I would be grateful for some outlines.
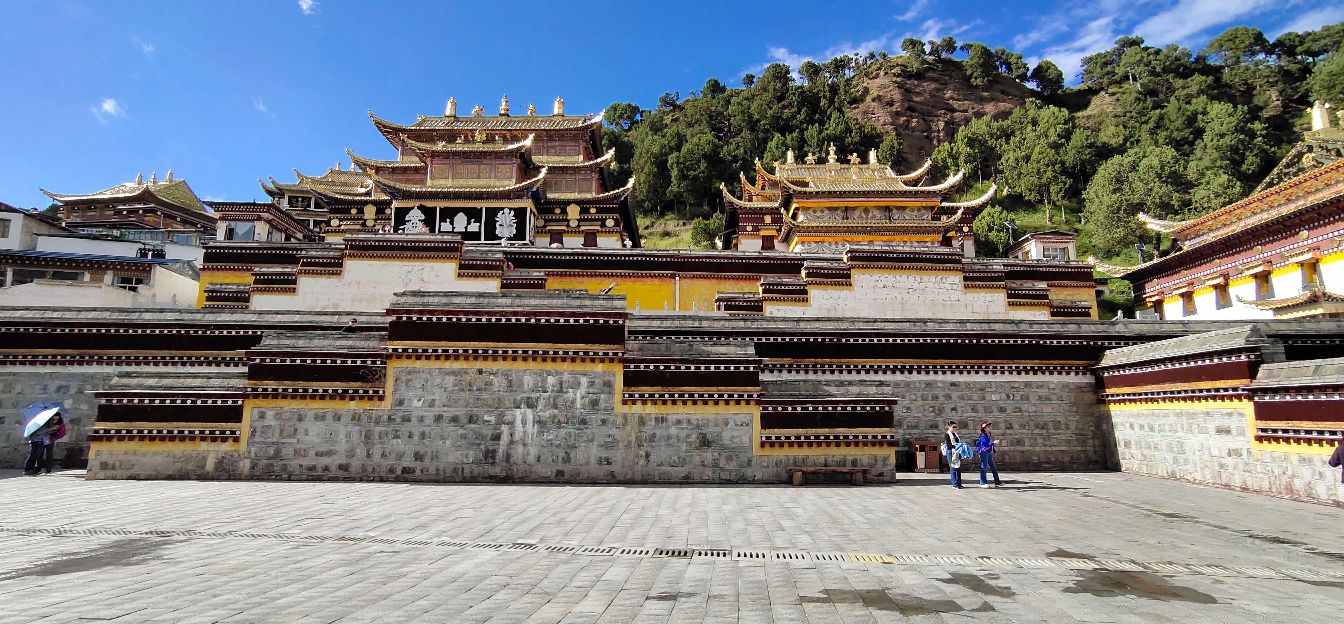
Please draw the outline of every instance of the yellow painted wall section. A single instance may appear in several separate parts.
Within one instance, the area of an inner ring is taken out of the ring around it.
[[[202,270],[200,277],[200,288],[195,308],[203,308],[205,301],[205,288],[212,284],[252,284],[252,275],[250,271],[226,271]]]
[[[1095,288],[1086,287],[1082,288],[1059,287],[1049,288],[1049,296],[1052,300],[1075,301],[1083,301],[1089,303],[1091,307],[1090,318],[1094,320],[1098,319],[1098,309]]]
[[[1105,409],[1113,412],[1166,410],[1170,411],[1212,409],[1232,409],[1243,410],[1246,416],[1248,443],[1252,451],[1293,453],[1306,455],[1327,456],[1333,453],[1334,447],[1321,444],[1315,445],[1278,442],[1263,442],[1254,440],[1257,423],[1252,402],[1248,400],[1200,401],[1144,402],[1106,405]]]
[[[759,276],[712,276],[700,274],[678,275],[666,273],[639,277],[592,275],[572,275],[548,276],[547,289],[582,289],[595,293],[615,283],[611,293],[626,296],[628,310],[659,311],[663,310],[674,311],[711,311],[715,310],[715,297],[722,292],[754,292],[758,290]]]

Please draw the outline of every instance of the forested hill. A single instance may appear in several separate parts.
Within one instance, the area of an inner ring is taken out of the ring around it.
[[[739,173],[751,173],[756,157],[767,163],[784,159],[785,150],[823,155],[831,142],[840,154],[878,152],[879,159],[901,170],[933,157],[936,177],[961,168],[967,171],[966,195],[978,194],[992,179],[1006,192],[976,220],[981,251],[993,254],[1005,247],[1012,227],[1018,234],[1046,227],[1079,231],[1081,251],[1120,261],[1133,259],[1135,242],[1152,242],[1132,218],[1139,212],[1176,219],[1198,215],[1247,195],[1301,136],[1308,125],[1307,108],[1317,99],[1344,105],[1344,27],[1343,23],[1304,33],[1286,33],[1271,41],[1255,28],[1233,27],[1193,51],[1174,45],[1157,48],[1137,37],[1121,37],[1111,49],[1084,58],[1081,69],[1060,69],[1047,60],[1031,68],[1017,52],[944,38],[939,41],[904,40],[900,53],[877,51],[804,64],[794,69],[775,63],[731,89],[714,77],[688,97],[666,92],[652,111],[621,102],[606,110],[606,141],[618,150],[613,172],[619,182],[636,177],[633,201],[641,216],[697,219],[693,241],[703,245],[717,232],[721,181],[737,191]],[[1081,85],[1065,89],[1065,71],[1081,74]]]

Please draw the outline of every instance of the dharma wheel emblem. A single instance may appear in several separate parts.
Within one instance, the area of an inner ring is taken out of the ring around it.
[[[507,239],[513,237],[517,230],[517,224],[516,219],[512,211],[506,210],[500,212],[496,218],[495,231],[496,235],[502,239]]]

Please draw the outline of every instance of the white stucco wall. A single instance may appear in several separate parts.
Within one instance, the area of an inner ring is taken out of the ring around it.
[[[191,308],[195,306],[196,294],[199,286],[196,281],[160,267],[155,267],[151,274],[149,283],[141,286],[137,292],[133,293],[125,289],[99,282],[79,282],[59,280],[39,280],[29,283],[0,289],[0,305],[6,306],[91,308],[98,307],[125,308]]]
[[[810,305],[766,305],[766,316],[811,316],[897,318],[1002,318],[1049,319],[1049,310],[1020,310],[1007,308],[1005,293],[965,291],[960,274],[867,272],[857,271],[852,274],[853,288],[810,288]]]
[[[456,276],[457,262],[413,260],[371,260],[346,258],[342,275],[329,277],[317,276],[300,276],[296,294],[291,295],[252,293],[251,308],[257,310],[369,311],[382,312],[391,304],[394,293],[407,290],[428,290],[494,292],[499,290],[499,280],[475,279],[459,280]]]
[[[132,257],[136,257],[142,245],[138,242],[130,241],[91,239],[74,237],[51,236],[37,235],[34,248],[39,251]],[[166,259],[190,260],[200,267],[203,257],[203,247],[189,246],[166,242],[163,246]]]

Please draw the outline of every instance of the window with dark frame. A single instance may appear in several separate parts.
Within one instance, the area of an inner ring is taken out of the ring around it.
[[[1232,306],[1232,299],[1229,286],[1226,282],[1214,286],[1216,309],[1224,309]]]
[[[1182,316],[1187,317],[1194,316],[1197,312],[1194,296],[1193,292],[1186,292],[1181,294],[1182,308]]]

